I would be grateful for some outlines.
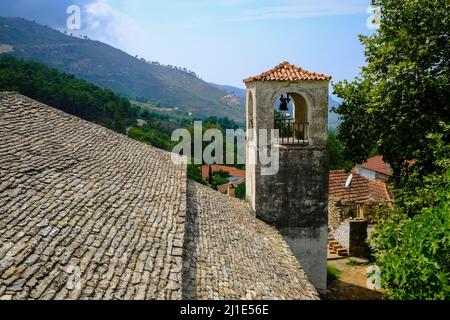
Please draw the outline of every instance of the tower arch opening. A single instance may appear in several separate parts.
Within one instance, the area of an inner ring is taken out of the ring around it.
[[[309,145],[309,124],[310,122],[308,110],[308,103],[302,94],[295,92],[283,91],[280,96],[277,95],[274,105],[274,119],[275,121],[274,128],[279,130],[279,139],[278,143],[281,145],[302,145],[304,146]]]

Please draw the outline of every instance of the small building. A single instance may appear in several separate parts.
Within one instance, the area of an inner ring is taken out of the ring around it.
[[[361,165],[357,165],[354,170],[359,174],[365,177],[370,180],[374,180],[387,181],[391,176],[392,178],[393,173],[392,169],[389,164],[385,162],[382,156],[376,156],[369,159],[368,161]]]
[[[242,179],[234,181],[221,185],[218,186],[217,189],[220,192],[224,194],[226,194],[232,197],[235,197],[235,192],[236,188],[243,184],[245,184],[245,178]]]
[[[351,219],[367,219],[369,223],[373,223],[377,221],[376,213],[377,209],[385,205],[390,206],[392,203],[392,198],[387,185],[384,181],[371,180],[357,173],[349,173],[342,170],[330,171],[329,200],[329,225],[330,229],[336,229],[344,220]],[[352,174],[353,178],[350,186],[346,187],[347,178]]]

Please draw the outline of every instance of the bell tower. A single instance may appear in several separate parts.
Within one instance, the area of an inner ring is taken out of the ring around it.
[[[328,227],[328,184],[329,174],[328,155],[326,147],[328,134],[328,100],[330,76],[310,72],[285,62],[272,69],[257,76],[244,80],[247,90],[247,132],[252,133],[247,136],[246,197],[257,217],[276,227],[283,236],[310,280],[319,290],[326,289],[326,275]],[[279,156],[276,170],[267,170],[267,163],[261,160],[260,152],[278,152]],[[274,129],[279,135],[274,139],[270,132]],[[266,141],[273,141],[268,147]]]

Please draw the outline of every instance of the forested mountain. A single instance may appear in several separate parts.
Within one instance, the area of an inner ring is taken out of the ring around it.
[[[119,96],[110,90],[101,88],[82,80],[78,79],[71,75],[65,74],[39,63],[21,61],[11,56],[0,57],[0,91],[16,91],[33,99],[59,109],[63,111],[114,130],[118,132],[125,133],[126,127],[133,125],[136,121],[140,109],[131,105],[128,99]]]
[[[130,55],[122,51],[100,42],[70,36],[53,29],[19,18],[0,18],[0,53],[7,53],[26,60],[34,60],[93,83],[101,87],[110,89],[119,94],[127,96],[131,99],[171,107],[175,107],[198,115],[223,117],[227,116],[239,122],[244,122],[244,108],[238,99],[230,99],[227,93],[198,78],[194,73],[184,70],[149,62]]]

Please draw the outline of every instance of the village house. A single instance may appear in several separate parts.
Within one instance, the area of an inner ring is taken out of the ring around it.
[[[345,219],[366,219],[371,223],[375,223],[377,219],[376,213],[379,208],[383,206],[390,206],[392,203],[392,198],[387,185],[384,181],[370,180],[363,176],[357,173],[352,173],[341,170],[330,171],[329,198],[329,227],[333,229],[337,228]],[[352,175],[351,184],[346,188],[346,183],[350,175]]]
[[[355,172],[366,178],[370,180],[374,180],[387,181],[393,174],[392,169],[389,164],[384,161],[382,156],[374,156],[366,162],[361,165],[357,165],[354,169]]]

